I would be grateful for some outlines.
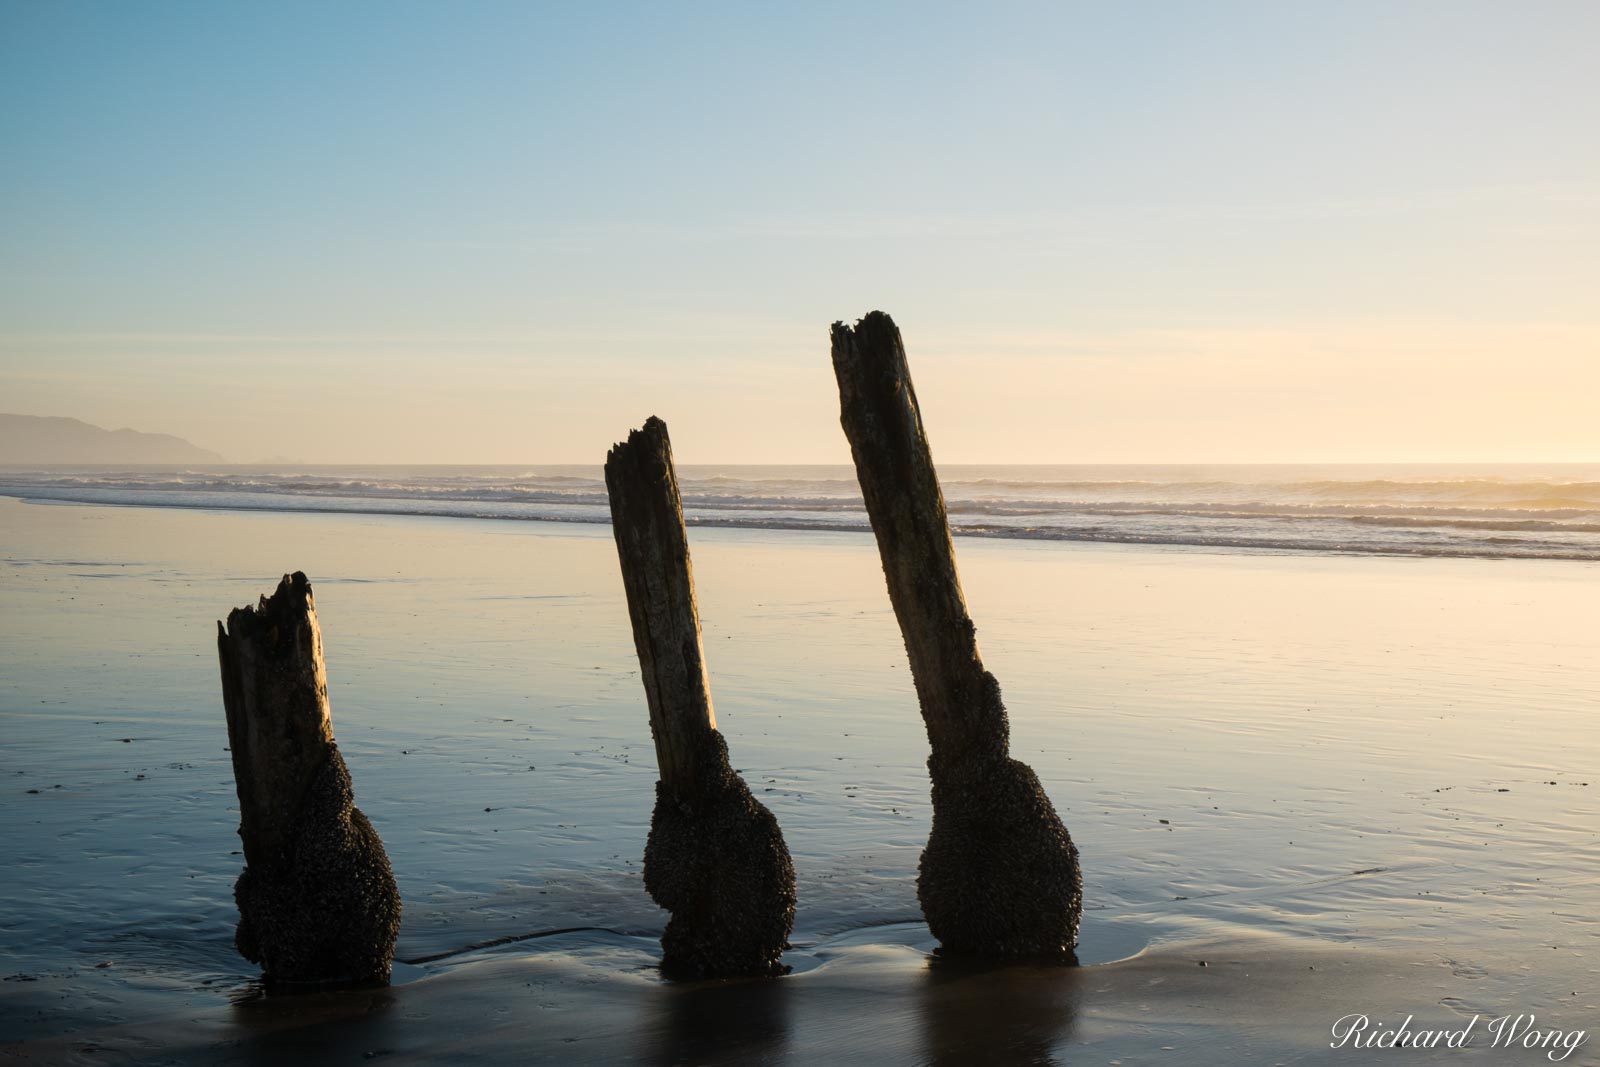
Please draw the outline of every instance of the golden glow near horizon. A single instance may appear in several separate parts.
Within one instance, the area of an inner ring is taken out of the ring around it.
[[[925,417],[937,430],[937,456],[946,463],[1285,462],[1593,462],[1598,456],[1592,399],[1600,394],[1600,328],[1554,325],[1463,328],[1444,325],[1101,332],[1093,334],[937,333],[901,316]],[[847,462],[823,332],[774,323],[771,349],[783,354],[754,366],[741,360],[737,344],[686,351],[671,337],[677,354],[633,363],[601,353],[547,356],[362,353],[324,361],[320,346],[257,357],[283,369],[277,377],[230,382],[205,367],[211,355],[148,357],[152,382],[168,382],[141,407],[142,430],[188,428],[194,441],[244,463],[276,454],[329,462],[598,463],[609,445],[653,412],[669,419],[681,462]],[[126,393],[115,381],[54,383],[43,376],[11,393],[12,403],[52,412],[71,402],[76,416],[111,427],[126,424]],[[291,442],[273,436],[288,411],[296,430]],[[260,442],[239,455],[238,439]]]
[[[15,5],[0,10],[0,136],[12,150],[0,192],[0,409],[176,434],[242,462],[283,454],[320,462],[599,463],[607,446],[653,412],[669,420],[681,462],[846,462],[828,358],[827,325],[882,308],[900,323],[941,462],[1163,462],[1600,461],[1600,256],[1600,85],[1589,46],[1600,37],[1600,5],[1407,5],[1403,6],[1217,4],[1140,13],[1092,6],[930,13],[919,4],[855,12],[755,12],[740,20],[640,5],[624,19],[532,7],[452,12],[355,4],[281,14],[202,6],[84,9]]]

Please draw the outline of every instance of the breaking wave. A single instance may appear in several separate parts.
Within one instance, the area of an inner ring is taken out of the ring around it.
[[[941,477],[952,528],[960,536],[1310,552],[1600,560],[1600,465],[1555,467],[946,467]],[[586,467],[209,467],[205,468],[84,468],[0,469],[0,493],[29,500],[141,506],[379,514],[606,524],[610,514],[601,471]],[[690,525],[778,530],[866,531],[868,525],[852,470],[846,467],[683,467],[679,471],[686,520]]]

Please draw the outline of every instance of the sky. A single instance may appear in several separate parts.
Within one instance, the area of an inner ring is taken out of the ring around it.
[[[680,462],[848,462],[828,351],[828,324],[883,309],[900,324],[936,458],[950,463],[1600,461],[1600,3],[1131,2],[1083,4],[135,3],[0,0],[0,410],[177,434],[239,462],[279,455],[326,463],[593,463],[651,413],[667,419]]]

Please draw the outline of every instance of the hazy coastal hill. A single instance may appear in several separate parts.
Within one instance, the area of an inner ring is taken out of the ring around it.
[[[226,462],[222,456],[173,435],[141,432],[126,428],[111,431],[68,417],[45,417],[0,413],[0,464],[214,464]]]

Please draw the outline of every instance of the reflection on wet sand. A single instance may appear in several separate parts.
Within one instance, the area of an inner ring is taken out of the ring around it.
[[[250,1067],[274,1067],[297,1062],[358,1062],[399,1044],[394,993],[386,987],[285,995],[258,994],[235,1000],[228,1021],[231,1025],[222,1031],[209,1051],[228,1062]]]
[[[761,1063],[776,1060],[786,1053],[790,1035],[790,995],[794,984],[788,979],[756,979],[735,981],[661,985],[648,1000],[638,1034],[638,1059],[653,1064]]]
[[[920,990],[920,1014],[923,1063],[938,1065],[982,1063],[994,1065],[1052,1064],[1062,1062],[1052,1052],[1070,1042],[1084,985],[1079,967],[1048,965],[991,966],[932,957]]]

